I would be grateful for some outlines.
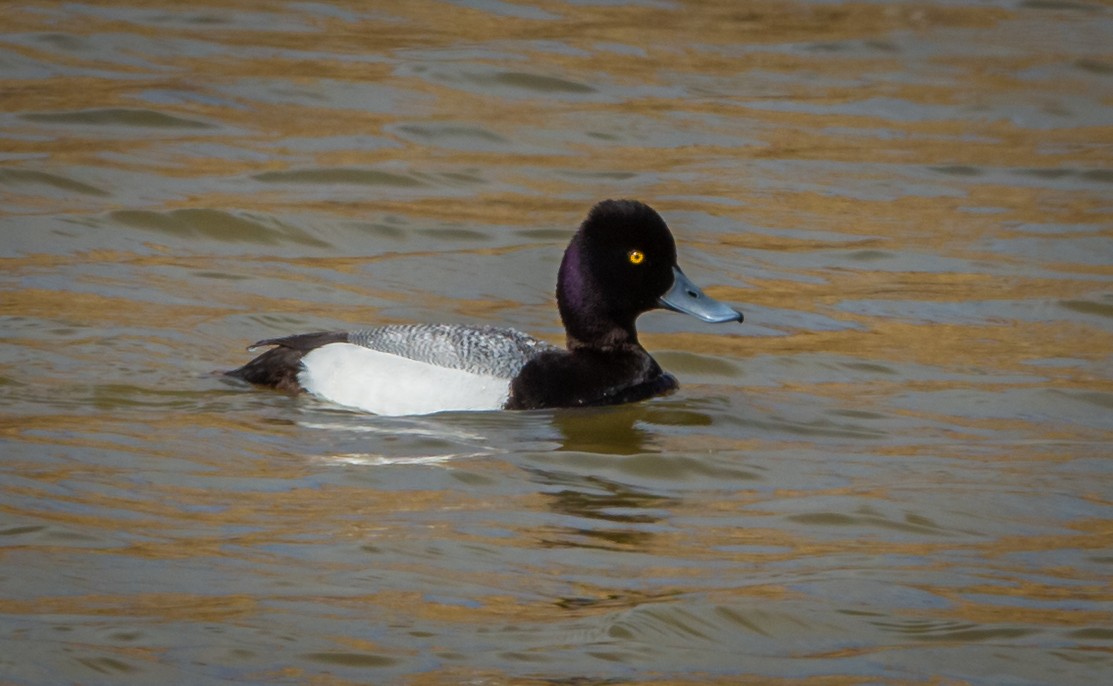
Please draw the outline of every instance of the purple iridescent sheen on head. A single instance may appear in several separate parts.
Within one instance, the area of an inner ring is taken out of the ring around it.
[[[566,250],[558,273],[557,296],[558,308],[563,322],[567,325],[569,321],[575,319],[575,313],[586,311],[591,307],[592,297],[592,289],[589,283],[590,275],[584,267],[584,258],[582,254],[582,244],[580,236],[576,236]]]

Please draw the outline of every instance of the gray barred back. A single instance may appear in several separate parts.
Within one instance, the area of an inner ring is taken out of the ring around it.
[[[348,333],[348,342],[375,350],[439,366],[508,379],[513,378],[530,359],[554,346],[512,329],[483,326],[436,324],[418,324],[414,325],[390,325],[356,331]]]

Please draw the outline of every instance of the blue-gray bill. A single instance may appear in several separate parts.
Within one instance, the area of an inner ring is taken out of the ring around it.
[[[719,323],[733,321],[743,321],[743,314],[729,306],[713,299],[703,293],[701,289],[688,279],[680,269],[674,265],[673,269],[674,281],[672,286],[658,301],[661,306],[667,309],[687,314],[709,323]]]

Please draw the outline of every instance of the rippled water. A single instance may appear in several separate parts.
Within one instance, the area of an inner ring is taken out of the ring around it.
[[[0,351],[0,682],[7,684],[407,683],[1101,684],[1113,667],[1113,5],[1095,0],[899,4],[822,2],[528,2],[363,3],[325,0],[289,3],[6,3],[0,6],[0,162],[3,347]],[[378,418],[227,382],[210,374],[246,361],[245,344],[273,335],[392,322],[497,322],[561,341],[552,292],[561,249],[589,206],[605,196],[650,201],[674,227],[686,272],[747,314],[744,326],[714,327],[664,312],[642,317],[643,341],[683,385],[673,397],[605,410]]]

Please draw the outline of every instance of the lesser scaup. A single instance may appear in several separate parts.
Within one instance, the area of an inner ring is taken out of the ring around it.
[[[567,350],[556,347],[512,329],[458,325],[391,325],[350,332],[318,332],[264,340],[251,347],[274,346],[227,376],[288,391],[304,391],[338,404],[383,415],[423,414],[447,410],[527,409],[608,405],[638,401],[677,390],[677,379],[664,371],[639,343],[634,321],[640,314],[659,307],[681,312],[711,323],[742,321],[743,314],[703,294],[677,267],[675,242],[667,225],[657,212],[643,203],[630,200],[606,200],[593,207],[566,249],[557,278],[557,303],[567,336]]]

